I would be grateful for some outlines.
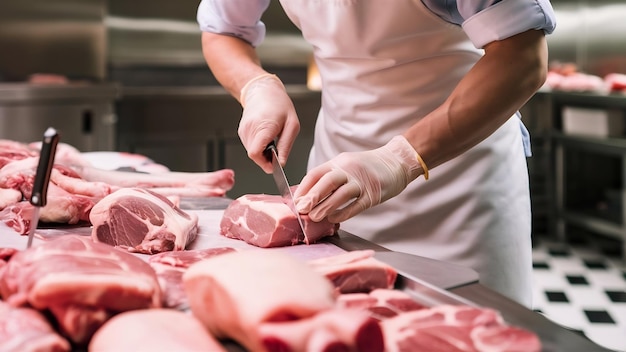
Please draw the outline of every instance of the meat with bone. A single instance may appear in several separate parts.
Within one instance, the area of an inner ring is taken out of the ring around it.
[[[375,253],[373,250],[362,250],[358,251],[352,251],[328,257],[311,260],[307,262],[314,270],[328,278],[340,293],[369,292],[375,289],[385,288],[388,289],[393,288],[397,275],[397,271],[392,267],[378,260],[373,257]]]
[[[307,236],[306,241],[295,215],[285,203],[282,197],[275,195],[257,194],[255,195],[244,195],[231,202],[224,212],[220,225],[220,233],[227,237],[243,240],[248,243],[262,248],[289,246],[301,243],[314,243],[324,237],[335,234],[339,226],[324,220],[320,222],[314,222],[306,215],[301,215]]]
[[[135,252],[151,254],[167,251],[178,251],[183,250],[196,238],[198,231],[198,216],[194,213],[185,212],[173,204],[170,200],[163,196],[146,189],[136,188],[123,188],[104,198],[93,207],[89,217],[93,226],[92,233],[93,240]]]
[[[16,308],[4,302],[0,301],[0,351],[9,352],[38,352],[42,351],[59,352],[70,351],[70,344],[63,338],[54,331],[52,327],[42,314],[36,310],[31,308]]]
[[[89,351],[97,352],[140,351],[166,351],[189,352],[204,351],[219,352],[226,351],[218,341],[207,332],[202,324],[194,316],[182,312],[168,309],[145,309],[121,313],[108,321],[95,333],[89,345]]]
[[[192,250],[163,252],[149,257],[148,262],[156,272],[164,297],[164,306],[172,308],[182,308],[188,306],[187,296],[184,291],[182,278],[184,273],[188,267],[198,261],[222,254],[227,253],[234,252],[235,248],[225,247],[197,250]]]
[[[506,325],[497,311],[486,308],[481,308],[466,306],[441,305],[431,308],[402,313],[394,317],[381,321],[385,338],[385,350],[390,352],[399,351],[410,351],[455,352],[459,351],[468,352],[488,351],[533,352],[541,350],[541,344],[536,335],[529,331]]]
[[[48,203],[41,209],[40,218],[41,222],[72,224],[76,224],[82,221],[89,221],[88,215],[94,204],[112,191],[112,186],[99,182],[90,182],[82,180],[71,170],[56,163],[51,173],[48,191]],[[38,160],[35,156],[11,162],[0,169],[0,187],[18,190],[25,198],[30,199]],[[30,214],[32,214],[32,206],[27,200],[5,206],[0,213],[0,219],[21,234],[27,234],[30,228]]]
[[[228,169],[203,173],[165,172],[156,175],[132,172],[101,170],[90,165],[89,161],[82,157],[79,151],[69,145],[61,144],[57,149],[48,195],[48,205],[41,210],[41,222],[72,224],[89,221],[88,216],[92,206],[105,196],[122,187],[130,187],[149,188],[158,193],[167,196],[203,197],[214,196],[223,196],[234,185],[234,172]],[[23,216],[30,213],[28,202],[19,202],[23,199],[30,199],[38,158],[38,143],[26,144],[8,140],[0,140],[0,212],[0,220],[12,227],[21,234],[27,233],[30,225],[29,217]]]
[[[59,325],[60,330],[74,342],[78,344],[85,343],[98,326],[113,314],[129,310],[147,308],[160,307],[162,300],[161,292],[157,277],[152,268],[142,259],[104,244],[92,242],[88,236],[66,235],[16,253],[0,273],[0,293],[5,301],[14,306],[24,306],[29,305],[40,310],[49,310]]]
[[[193,313],[217,339],[230,338],[238,342],[250,351],[265,351],[259,328],[266,323],[272,323],[294,321],[311,317],[334,306],[334,289],[328,280],[314,271],[304,263],[285,253],[256,250],[250,250],[224,254],[193,264],[183,276],[184,287]]]
[[[85,166],[74,166],[73,168],[82,178],[93,182],[97,181],[121,187],[160,188],[182,188],[189,187],[200,189],[213,190],[215,196],[223,196],[225,191],[231,189],[234,184],[234,172],[229,169],[225,169],[212,172],[191,173],[183,172],[172,172],[152,174],[99,169],[97,168]]]

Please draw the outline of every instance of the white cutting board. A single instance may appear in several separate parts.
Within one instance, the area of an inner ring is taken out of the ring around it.
[[[257,250],[278,251],[287,253],[303,260],[325,257],[345,252],[344,250],[329,243],[321,243],[309,245],[303,244],[289,247],[271,248],[263,249],[248,244],[243,241],[228,238],[219,234],[219,226],[224,210],[185,210],[186,212],[198,214],[199,220],[199,230],[198,237],[187,249],[201,249],[221,247],[231,247],[240,250]],[[21,236],[11,228],[0,222],[0,247],[10,247],[20,249],[26,249],[27,236]],[[35,238],[33,242],[33,246],[39,245],[43,241],[37,237],[46,237],[61,236],[69,234],[75,234],[89,236],[91,233],[91,227],[74,227],[70,228],[48,229],[37,229]]]

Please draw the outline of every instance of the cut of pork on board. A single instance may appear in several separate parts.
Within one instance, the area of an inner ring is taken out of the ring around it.
[[[241,196],[229,204],[223,215],[220,225],[220,233],[226,237],[238,239],[261,248],[290,246],[302,243],[306,240],[295,215],[281,196],[264,194],[251,194]],[[334,224],[324,220],[315,223],[306,215],[301,215],[309,243],[315,243],[324,237],[336,234],[340,224]]]
[[[93,226],[92,237],[94,241],[101,242],[133,252],[151,254],[169,251],[182,251],[196,238],[198,231],[198,214],[185,212],[163,196],[146,189],[136,188],[122,188],[99,201],[92,209],[89,218]]]
[[[162,301],[161,290],[154,270],[143,260],[136,256],[108,245],[94,242],[87,236],[65,235],[19,252],[15,253],[0,272],[0,294],[5,301],[14,306],[30,306],[41,311],[50,311],[61,332],[75,343],[80,344],[88,342],[92,334],[108,319],[116,313],[136,309],[161,307]]]

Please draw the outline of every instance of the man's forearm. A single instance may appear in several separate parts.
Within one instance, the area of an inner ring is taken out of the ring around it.
[[[202,48],[204,57],[213,74],[218,81],[230,94],[239,99],[241,90],[248,81],[253,78],[265,73],[261,66],[260,61],[254,48],[248,43],[240,39],[234,37],[204,32],[202,35]]]
[[[420,154],[430,169],[466,151],[490,135],[512,116],[536,91],[544,82],[547,69],[547,48],[543,32],[534,30],[519,34],[513,37],[489,44],[485,49],[485,54],[459,83],[448,99],[438,108],[410,128],[404,135]]]

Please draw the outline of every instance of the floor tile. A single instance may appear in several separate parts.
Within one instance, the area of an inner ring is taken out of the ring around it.
[[[582,275],[566,275],[566,278],[571,285],[587,285],[588,287],[589,283],[588,280]]]
[[[566,293],[562,291],[545,291],[545,293],[547,300],[551,303],[568,303],[570,302],[568,297]]]
[[[610,313],[605,310],[590,310],[587,309],[583,310],[586,316],[590,323],[597,324],[615,324],[615,320],[613,318],[610,314]]]
[[[626,303],[626,291],[619,291],[605,290],[605,292],[609,298],[613,303]]]

